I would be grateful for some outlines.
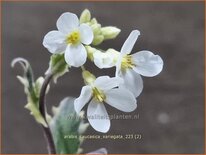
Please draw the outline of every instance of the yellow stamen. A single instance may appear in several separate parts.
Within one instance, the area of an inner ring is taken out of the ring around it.
[[[66,43],[69,44],[75,44],[79,43],[80,39],[80,35],[79,31],[74,31],[68,35],[66,39]]]
[[[102,90],[97,89],[99,88],[94,87],[92,91],[93,91],[93,95],[95,100],[99,102],[103,102],[106,98],[106,97]]]
[[[122,70],[130,69],[134,67],[135,65],[132,60],[132,59],[131,55],[127,55],[122,58],[121,67]]]

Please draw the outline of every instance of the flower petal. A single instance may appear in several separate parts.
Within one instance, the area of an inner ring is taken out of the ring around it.
[[[123,55],[120,55],[117,61],[116,66],[115,76],[118,77],[121,73],[121,65],[123,57]]]
[[[81,40],[82,43],[88,45],[92,43],[94,37],[93,32],[91,28],[91,27],[86,24],[81,24],[79,28],[80,32]]]
[[[129,90],[121,88],[115,88],[110,90],[105,93],[106,97],[106,103],[107,103],[112,106],[118,109],[119,110],[126,112],[130,112],[135,110],[137,106],[135,97]]]
[[[76,99],[75,99],[74,103],[74,107],[76,112],[79,113],[83,107],[84,107],[86,103],[88,103],[91,98],[92,94],[92,88],[89,86],[84,86],[81,91],[81,92],[80,96]]]
[[[81,44],[77,45],[68,45],[65,52],[65,60],[70,66],[79,67],[81,66],[86,62],[87,54],[85,47]]]
[[[128,89],[129,90],[133,93],[135,97],[138,97],[142,91],[143,89],[143,81],[140,75],[135,72],[131,69],[126,70],[124,73],[122,73],[120,77],[122,77],[124,81],[125,82],[121,85],[119,86],[122,88]]]
[[[97,131],[105,133],[109,130],[110,126],[110,122],[108,114],[103,103],[99,103],[94,100],[92,100],[89,104],[88,106],[87,113],[88,120],[92,127]]]
[[[121,54],[130,54],[135,43],[139,35],[140,35],[140,31],[136,30],[133,30],[130,34],[126,41],[124,43],[121,49]]]
[[[163,61],[159,55],[154,55],[152,52],[148,51],[141,51],[132,55],[132,58],[133,60],[136,65],[137,66],[133,68],[137,73],[142,75],[144,76],[151,77],[155,76],[161,72],[163,68]]]
[[[57,53],[64,52],[66,48],[65,37],[65,35],[59,31],[51,31],[47,33],[44,37],[43,42],[43,46],[47,48],[49,51],[49,52],[53,53]]]
[[[104,68],[110,68],[115,66],[119,57],[120,53],[119,55],[119,52],[118,52],[113,49],[109,49],[105,52],[102,52],[98,50],[96,50],[93,54],[94,61],[95,65],[101,69]]]
[[[63,32],[61,33],[65,33],[67,34],[73,30],[73,29],[78,27],[79,23],[79,19],[78,18],[75,14],[68,12],[64,13],[58,18],[56,25],[59,31]]]
[[[104,68],[108,68],[112,67],[112,63],[110,62],[112,62],[111,58],[107,56],[107,54],[100,51],[96,51],[93,55],[94,61],[94,63],[97,67],[101,69]]]
[[[95,80],[94,84],[97,88],[101,88],[100,89],[105,91],[108,90],[112,89],[113,88],[117,87],[124,82],[123,81],[120,77],[114,77],[110,78],[109,76],[101,76],[99,77]]]

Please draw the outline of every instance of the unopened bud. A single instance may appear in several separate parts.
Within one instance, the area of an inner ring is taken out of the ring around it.
[[[93,74],[86,70],[85,69],[82,73],[82,76],[85,82],[85,84],[92,84],[95,80],[96,78]]]
[[[102,35],[98,35],[94,36],[94,38],[92,44],[94,45],[98,45],[102,43],[104,39],[104,36]]]
[[[112,26],[109,26],[101,28],[102,34],[103,35],[105,40],[108,39],[113,39],[122,31],[120,29]]]
[[[99,24],[94,24],[92,25],[91,26],[91,27],[93,31],[94,35],[102,34],[101,33],[101,25]]]
[[[89,22],[92,24],[97,24],[98,23],[96,19],[97,18],[91,18],[93,19]]]
[[[80,23],[85,23],[90,22],[91,18],[91,14],[89,10],[87,9],[85,9],[82,13],[80,17]]]

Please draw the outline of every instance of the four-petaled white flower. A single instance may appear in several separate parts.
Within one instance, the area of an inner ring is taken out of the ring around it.
[[[135,97],[134,96],[129,90],[117,87],[122,83],[122,79],[117,77],[110,78],[109,76],[102,76],[100,77],[99,77],[88,85],[84,86],[81,91],[80,95],[74,102],[75,111],[78,113],[80,112],[82,108],[86,105],[86,103],[90,102],[87,109],[87,117],[89,122],[94,129],[100,132],[104,133],[108,131],[110,127],[110,122],[108,114],[104,105],[104,103],[106,103],[118,109],[119,110],[126,112],[130,112],[136,109],[137,106]]]
[[[119,87],[129,89],[135,96],[136,98],[140,94],[143,88],[143,83],[142,79],[140,75],[148,77],[152,77],[158,74],[162,71],[163,67],[163,61],[159,55],[155,55],[151,52],[146,50],[138,52],[134,54],[128,55],[130,54],[135,43],[140,33],[138,30],[133,30],[123,45],[120,52],[119,60],[117,61],[116,68],[116,76],[124,79],[124,83]]]
[[[50,52],[54,54],[58,53],[65,52],[65,61],[71,66],[78,67],[82,65],[86,62],[87,57],[87,53],[85,48],[83,44],[88,45],[92,43],[93,39],[93,32],[91,28],[91,27],[86,24],[80,24],[79,21],[78,17],[74,14],[69,12],[62,14],[57,21],[56,25],[58,30],[55,30],[51,31],[45,35],[43,42],[43,44]]]

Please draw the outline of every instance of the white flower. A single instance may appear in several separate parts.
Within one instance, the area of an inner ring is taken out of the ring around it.
[[[102,76],[100,77],[99,77],[88,85],[84,86],[81,91],[80,95],[74,102],[75,111],[78,113],[80,112],[82,108],[86,105],[86,103],[90,102],[88,106],[87,113],[88,120],[92,127],[96,130],[104,133],[108,131],[110,127],[110,122],[108,114],[105,108],[104,103],[106,103],[118,109],[119,110],[126,112],[130,112],[136,109],[137,106],[135,97],[134,96],[129,90],[121,88],[117,88],[122,81],[123,80],[117,77],[110,78],[109,76]]]
[[[57,21],[56,25],[58,29],[59,30],[55,30],[51,31],[45,35],[43,42],[43,44],[50,52],[54,54],[58,53],[65,52],[65,61],[71,66],[78,67],[82,65],[86,62],[87,54],[86,50],[83,44],[88,45],[93,41],[93,32],[89,25],[84,24],[80,24],[79,21],[78,17],[74,14],[69,12],[62,14]]]
[[[159,55],[155,55],[151,52],[146,50],[138,52],[134,54],[128,55],[130,54],[135,43],[140,33],[138,30],[133,30],[135,31],[132,31],[127,39],[123,45],[120,52],[120,56],[116,66],[116,76],[118,76],[124,79],[124,84],[120,87],[129,89],[136,97],[140,94],[143,88],[143,83],[142,79],[140,75],[142,75],[148,77],[152,77],[158,74],[162,71],[163,67],[163,61]]]

